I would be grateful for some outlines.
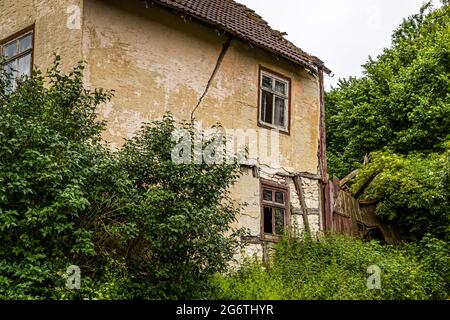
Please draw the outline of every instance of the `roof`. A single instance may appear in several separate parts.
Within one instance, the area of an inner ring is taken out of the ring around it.
[[[281,56],[295,63],[313,70],[314,71],[321,67],[326,73],[330,73],[330,70],[326,68],[321,60],[314,56],[308,54],[283,37],[283,33],[273,29],[258,15],[254,11],[243,5],[232,0],[154,0],[153,2],[186,14],[209,24],[216,26],[233,35],[254,45]]]

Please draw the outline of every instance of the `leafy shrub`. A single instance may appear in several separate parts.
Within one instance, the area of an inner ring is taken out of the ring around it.
[[[31,298],[48,297],[60,270],[64,270],[71,264],[89,260],[96,255],[93,239],[94,229],[89,226],[89,209],[92,195],[107,191],[96,180],[101,176],[105,186],[114,185],[115,175],[106,176],[104,169],[111,159],[100,143],[100,135],[105,123],[95,121],[95,107],[109,98],[111,93],[100,90],[88,91],[82,87],[82,64],[68,75],[62,75],[58,70],[58,58],[48,74],[48,86],[44,86],[44,77],[37,70],[32,78],[22,82],[15,91],[10,92],[11,84],[9,77],[3,73],[0,79],[0,298]]]
[[[450,191],[448,187],[450,182],[450,144],[447,144],[447,150],[441,154],[434,153],[429,155],[413,154],[406,156],[397,155],[390,152],[379,152],[373,153],[371,162],[361,171],[353,182],[351,191],[355,191],[372,178],[361,196],[362,199],[377,200],[376,213],[384,219],[395,222],[403,231],[403,239],[418,240],[428,233],[445,240],[450,241]]]
[[[327,149],[330,174],[343,177],[355,168],[363,168],[357,179],[353,192],[375,176],[362,198],[378,201],[377,214],[399,226],[408,240],[417,240],[427,233],[448,241],[450,234],[450,195],[448,188],[450,181],[449,151],[450,125],[450,29],[450,8],[448,0],[443,0],[441,7],[433,9],[429,1],[422,7],[419,13],[406,18],[392,36],[392,46],[377,57],[368,61],[364,66],[364,76],[340,81],[339,86],[326,94],[327,118]],[[371,162],[366,168],[362,167],[363,158],[370,154]]]
[[[134,275],[133,289],[138,297],[171,298],[190,298],[201,297],[200,293],[207,290],[210,277],[216,273],[224,271],[238,246],[238,240],[243,231],[229,227],[236,218],[240,209],[229,196],[230,187],[239,176],[240,168],[236,158],[216,164],[194,161],[195,136],[202,133],[196,131],[192,123],[185,123],[180,126],[188,132],[191,139],[191,158],[185,163],[178,164],[171,159],[172,150],[183,138],[173,139],[176,135],[177,124],[169,114],[161,120],[144,126],[134,139],[128,140],[119,155],[121,164],[132,180],[138,204],[134,212],[126,217],[126,221],[134,223],[134,229],[131,244],[124,247],[129,263],[129,269]],[[206,138],[200,147],[203,150],[209,146],[212,140]],[[226,141],[220,140],[224,147]]]
[[[277,247],[267,266],[263,266],[259,261],[248,261],[240,270],[224,275],[217,275],[214,281],[215,288],[211,297],[223,299],[307,299],[354,300],[391,299],[395,300],[412,299],[446,299],[450,291],[448,284],[449,271],[448,266],[449,259],[448,251],[442,250],[442,243],[437,240],[428,239],[420,246],[409,245],[400,247],[383,246],[375,242],[362,242],[340,236],[327,236],[318,241],[306,239],[280,243]],[[370,265],[377,265],[381,270],[381,290],[367,288],[368,275],[367,270]]]

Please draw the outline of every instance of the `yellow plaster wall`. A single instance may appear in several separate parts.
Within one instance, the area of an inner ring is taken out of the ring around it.
[[[191,112],[204,90],[226,38],[217,34],[213,29],[192,21],[185,21],[171,12],[155,7],[146,8],[142,1],[118,1],[86,0],[84,7],[83,54],[88,63],[86,82],[89,86],[115,90],[115,98],[101,109],[101,115],[110,123],[105,138],[117,147],[123,143],[123,137],[131,137],[143,122],[161,117],[166,111],[170,111],[180,120],[189,118]],[[196,113],[196,118],[201,121],[204,128],[219,122],[226,128],[265,130],[257,126],[258,76],[259,64],[292,78],[291,125],[291,135],[279,134],[281,166],[291,171],[305,171],[316,173],[318,164],[317,154],[319,127],[319,103],[317,79],[299,67],[260,49],[251,47],[238,40],[234,40],[201,106]]]
[[[143,2],[138,0],[121,1],[117,0],[0,0],[0,40],[35,23],[34,64],[44,70],[51,66],[54,51],[62,56],[62,70],[68,71],[84,58],[88,63],[85,78],[86,87],[115,90],[115,97],[101,108],[99,115],[110,123],[103,137],[117,147],[123,143],[123,138],[130,138],[144,121],[160,118],[167,111],[171,111],[178,120],[188,119],[191,112],[205,88],[226,38],[211,28],[189,20],[185,21],[171,12],[154,7],[146,8]],[[204,129],[218,122],[228,129],[254,129],[267,134],[267,130],[257,126],[258,100],[258,71],[260,65],[292,78],[290,135],[279,134],[281,166],[291,172],[302,171],[317,173],[318,162],[319,116],[319,91],[317,79],[299,66],[235,39],[225,57],[213,83],[196,114],[196,118],[201,121]],[[259,189],[259,179],[244,169],[242,177],[232,190],[235,199],[248,204],[237,225],[249,228],[254,236],[258,234],[260,224]],[[79,5],[82,15],[82,27],[78,29],[67,29],[68,9],[71,5]],[[258,165],[271,167],[270,159],[260,159]],[[291,199],[295,196],[291,189]]]

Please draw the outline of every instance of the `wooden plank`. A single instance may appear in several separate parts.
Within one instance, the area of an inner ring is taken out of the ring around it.
[[[339,186],[341,187],[345,186],[348,182],[349,181],[355,177],[356,177],[360,170],[358,169],[357,169],[353,171],[345,177],[339,181]]]
[[[310,228],[308,218],[308,209],[306,205],[305,197],[303,191],[302,185],[302,181],[301,177],[297,175],[297,176],[294,177],[294,183],[300,203],[302,211],[303,220],[305,228],[305,230],[309,235],[310,233]]]
[[[374,172],[374,173],[371,174],[367,180],[360,188],[361,189],[356,190],[355,193],[354,197],[357,199],[359,198],[359,196],[363,194],[363,193],[373,180],[373,179],[379,174]]]
[[[319,175],[306,172],[299,172],[294,175],[297,176],[309,179],[314,180],[322,181],[322,177]]]

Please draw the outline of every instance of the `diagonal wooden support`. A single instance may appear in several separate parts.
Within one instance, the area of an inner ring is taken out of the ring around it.
[[[300,205],[301,205],[303,219],[305,230],[308,235],[310,235],[310,229],[308,217],[308,208],[307,208],[304,194],[302,186],[302,180],[300,176],[296,174],[293,179],[297,194],[300,201]]]

